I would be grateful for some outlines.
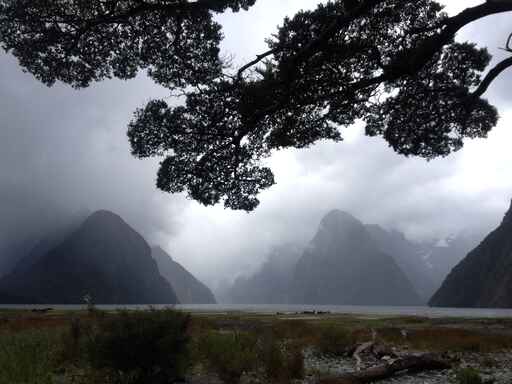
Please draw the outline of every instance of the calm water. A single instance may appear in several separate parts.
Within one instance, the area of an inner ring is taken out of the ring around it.
[[[404,307],[348,306],[280,305],[238,305],[217,304],[213,305],[177,305],[172,307],[192,312],[222,313],[237,312],[268,313],[293,313],[307,311],[321,311],[339,314],[380,315],[398,315],[430,317],[434,318],[439,317],[491,318],[512,318],[512,309],[439,308],[421,307]],[[73,310],[86,308],[82,305],[0,305],[1,309],[29,309],[50,307],[56,309],[66,309]],[[146,305],[97,305],[98,308],[107,310],[116,309],[146,309],[150,307]],[[154,308],[164,308],[169,307],[168,305],[155,305]]]

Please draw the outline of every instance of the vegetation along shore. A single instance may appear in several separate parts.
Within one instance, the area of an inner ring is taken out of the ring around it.
[[[344,315],[327,313],[306,315],[301,314],[197,313],[191,314],[171,309],[138,311],[105,311],[91,308],[87,311],[50,311],[0,310],[0,384],[135,383],[151,383],[160,384],[177,382],[233,384],[244,383],[308,383],[333,384],[383,382],[388,383],[489,383],[504,384],[512,381],[512,319],[431,319],[416,317],[395,317]]]

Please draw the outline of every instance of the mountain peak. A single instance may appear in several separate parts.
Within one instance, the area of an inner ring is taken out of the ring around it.
[[[67,235],[63,240],[25,267],[14,272],[0,281],[0,287],[3,292],[20,294],[24,297],[33,298],[42,303],[79,304],[86,293],[91,295],[97,304],[170,304],[177,303],[176,295],[171,285],[160,275],[156,262],[152,259],[149,246],[143,237],[131,227],[120,216],[105,210],[94,212],[78,229]]]
[[[363,305],[420,305],[422,301],[405,274],[396,263],[391,256],[381,251],[365,226],[357,219],[349,213],[338,210],[330,212],[324,217],[316,234],[297,263],[292,283],[292,301],[297,304],[314,304]]]
[[[107,220],[112,221],[124,222],[124,220],[118,215],[110,211],[106,210],[98,210],[93,213],[88,217],[86,221],[103,221]]]
[[[331,210],[322,220],[322,225],[333,226],[347,225],[354,226],[362,226],[361,222],[348,212],[339,210]]]

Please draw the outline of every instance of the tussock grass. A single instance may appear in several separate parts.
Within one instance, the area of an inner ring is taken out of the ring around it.
[[[0,384],[52,384],[52,374],[56,368],[58,350],[61,337],[61,332],[53,330],[44,329],[42,330],[31,330],[23,332],[8,333],[4,332],[0,332]]]

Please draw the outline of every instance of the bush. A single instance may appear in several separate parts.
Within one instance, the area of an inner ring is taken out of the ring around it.
[[[458,384],[481,384],[484,382],[483,381],[479,373],[476,369],[470,368],[464,368],[459,370],[456,374],[455,381]]]
[[[248,372],[256,368],[258,364],[258,352],[257,339],[251,334],[238,332],[230,333],[221,333],[212,331],[203,338],[200,346],[201,354],[209,369],[216,373],[222,381],[228,384],[238,384],[243,374]]]
[[[330,326],[322,329],[319,334],[318,338],[316,342],[316,348],[318,353],[326,355],[341,356],[345,355],[348,349],[354,345],[355,341],[353,335],[346,330],[342,328],[334,326]]]
[[[122,311],[118,315],[106,317],[98,321],[96,327],[89,336],[87,347],[88,357],[92,367],[107,372],[114,382],[131,383],[149,383],[154,384],[167,383],[183,378],[188,362],[188,328],[190,321],[189,316],[172,310],[151,310],[143,312],[134,312]]]
[[[301,345],[299,344],[290,342],[281,344],[275,338],[271,337],[264,338],[262,344],[260,361],[264,364],[264,370],[267,377],[273,382],[287,383],[295,379],[304,379],[304,358]]]

